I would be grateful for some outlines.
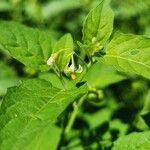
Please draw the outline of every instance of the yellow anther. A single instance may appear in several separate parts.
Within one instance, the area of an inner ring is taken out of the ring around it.
[[[73,80],[77,79],[75,78],[77,77],[75,73],[71,73],[71,79]]]

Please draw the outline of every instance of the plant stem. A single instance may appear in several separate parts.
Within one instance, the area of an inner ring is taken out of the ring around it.
[[[88,70],[88,66],[87,65],[84,61],[78,54],[74,53],[75,55],[75,57],[76,55],[78,59],[79,57],[79,59],[83,64],[85,66],[83,72],[77,81],[78,82],[82,81],[82,79],[83,79],[85,75]]]
[[[79,59],[84,65],[87,71],[88,69],[88,67],[84,60],[78,55],[79,54],[74,53],[75,57],[76,55],[78,59],[79,57]]]
[[[61,73],[60,74],[60,78],[59,78],[65,90],[66,89],[67,89],[65,82]]]
[[[79,100],[77,104],[76,100],[73,104],[73,111],[70,117],[70,119],[65,129],[64,133],[67,134],[71,129],[77,116],[79,109],[83,103],[87,96],[88,95],[83,95]]]
[[[64,88],[65,89],[66,89],[66,85],[64,81],[63,77],[60,71],[58,71],[58,68],[57,70],[56,65],[53,69],[56,74],[58,77],[61,83]]]

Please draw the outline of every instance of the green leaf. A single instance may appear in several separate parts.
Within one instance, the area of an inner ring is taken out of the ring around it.
[[[105,88],[105,87],[110,85],[121,81],[125,79],[125,76],[124,76],[120,74],[111,66],[100,63],[95,63],[89,70],[86,75],[86,77],[85,77],[89,86],[97,88]]]
[[[51,82],[53,86],[57,87],[58,88],[63,89],[64,87],[62,84],[62,83],[56,74],[51,72],[41,72],[41,74],[40,72],[38,77],[41,79]],[[75,83],[74,81],[70,80],[69,79],[64,77],[63,79],[66,86],[68,88],[74,87]]]
[[[109,38],[113,29],[113,23],[114,15],[112,9],[110,8],[108,0],[102,0],[100,4],[95,8],[92,10],[91,10],[86,19],[83,26],[83,42],[85,46],[86,44],[88,48],[87,51],[88,54],[91,55],[96,52],[99,51]]]
[[[49,68],[46,63],[47,60],[50,55],[52,50],[51,45],[52,47],[52,40],[50,36],[45,32],[40,30],[27,27],[18,23],[12,22],[7,22],[1,21],[0,24],[0,34],[1,32],[0,41],[0,45],[4,48],[2,49],[7,50],[9,51],[11,56],[16,59],[23,63],[25,65],[29,67],[33,68],[37,70],[48,70]]]
[[[142,36],[134,35],[130,34],[116,33],[111,41],[108,45],[107,49],[106,50],[106,54],[102,59],[100,58],[104,63],[113,65],[118,71],[126,72],[129,73],[133,73],[135,74],[144,76],[146,78],[150,79],[150,60],[149,62],[150,54],[150,38],[149,38]]]
[[[19,79],[18,79],[16,74],[14,70],[10,67],[8,66],[4,63],[0,61],[0,96],[4,95],[6,92],[8,87],[11,87],[15,85],[19,82]]]
[[[55,122],[57,118],[68,105],[71,102],[82,95],[86,92],[86,85],[79,88],[75,88],[68,90],[62,90],[54,87],[48,82],[44,80],[38,79],[31,79],[23,82],[20,86],[16,87],[10,88],[7,93],[3,100],[0,110],[0,149],[7,150],[31,150],[29,149],[36,150],[42,150],[40,149],[48,150],[51,148],[52,142],[54,142],[53,128],[52,127]]]
[[[67,64],[68,64],[73,53],[73,40],[71,34],[67,34],[62,37],[60,39],[55,45],[54,47],[52,56],[54,56],[55,57],[56,55],[56,65],[60,71],[63,71]]]
[[[43,129],[41,130],[43,130],[38,137],[33,139],[34,140],[30,142],[32,143],[26,148],[26,147],[23,149],[32,150],[49,150],[51,147],[51,150],[56,150],[59,143],[59,142],[61,135],[61,129],[57,127],[54,125],[50,125],[48,126]]]
[[[146,150],[150,149],[150,131],[144,131],[146,132],[141,132],[137,133],[139,132],[132,133],[126,136],[119,138],[116,142],[115,140],[114,145],[112,149],[113,150]]]

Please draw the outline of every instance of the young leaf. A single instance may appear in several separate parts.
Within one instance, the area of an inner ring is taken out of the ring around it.
[[[150,38],[149,38],[142,36],[127,34],[120,33],[116,33],[114,36],[114,37],[110,43],[109,43],[107,48],[106,51],[106,55],[103,57],[104,59],[99,58],[105,63],[113,65],[117,70],[125,72],[132,73],[139,75],[141,75],[149,79],[150,79]]]
[[[48,70],[49,68],[46,63],[47,60],[50,55],[52,50],[51,45],[52,47],[52,42],[51,38],[46,32],[38,30],[39,29],[33,29],[25,26],[18,23],[12,22],[7,22],[1,21],[0,24],[0,34],[1,32],[0,41],[0,45],[4,48],[2,49],[7,50],[9,51],[11,56],[16,59],[23,63],[25,65],[29,67],[33,68],[37,70]]]
[[[53,127],[52,127],[60,113],[66,108],[68,104],[86,92],[86,86],[81,87],[68,90],[62,90],[54,87],[48,82],[44,80],[38,79],[31,79],[23,82],[20,86],[11,88],[8,91],[8,92],[4,98],[0,110],[0,149],[7,150],[11,149],[12,150],[21,150],[19,149],[28,150],[30,149],[35,150],[41,149],[48,150],[51,148],[51,150],[56,150],[51,147],[53,140],[54,133],[53,132]]]
[[[114,15],[112,9],[110,8],[108,0],[102,0],[100,4],[95,8],[92,10],[91,10],[86,19],[83,26],[83,44],[86,45],[87,45],[87,52],[90,56],[91,55],[96,52],[100,50],[106,42],[110,36],[113,29],[113,23]]]
[[[141,132],[137,133],[139,132],[132,133],[126,136],[119,138],[118,140],[114,142],[114,146],[113,146],[112,150],[121,150],[119,149],[124,150],[146,150],[150,149],[150,131],[144,131],[146,132]]]
[[[60,69],[58,70],[63,71],[67,64],[68,64],[73,53],[73,40],[71,34],[67,34],[62,37],[60,39],[56,44],[54,47],[52,56],[54,56],[55,57],[56,55],[56,66]]]

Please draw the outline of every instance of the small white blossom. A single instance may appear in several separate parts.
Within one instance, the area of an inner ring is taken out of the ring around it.
[[[81,73],[83,71],[83,67],[79,64],[78,68],[76,68],[74,64],[71,64],[69,67],[67,64],[65,71],[67,74],[76,73]]]
[[[55,63],[55,58],[51,56],[47,61],[47,65],[51,66],[52,65]]]
[[[68,71],[71,72],[75,72],[75,66],[76,65],[72,64],[68,67]]]
[[[79,64],[78,69],[77,68],[76,73],[81,73],[83,71],[83,67]]]

